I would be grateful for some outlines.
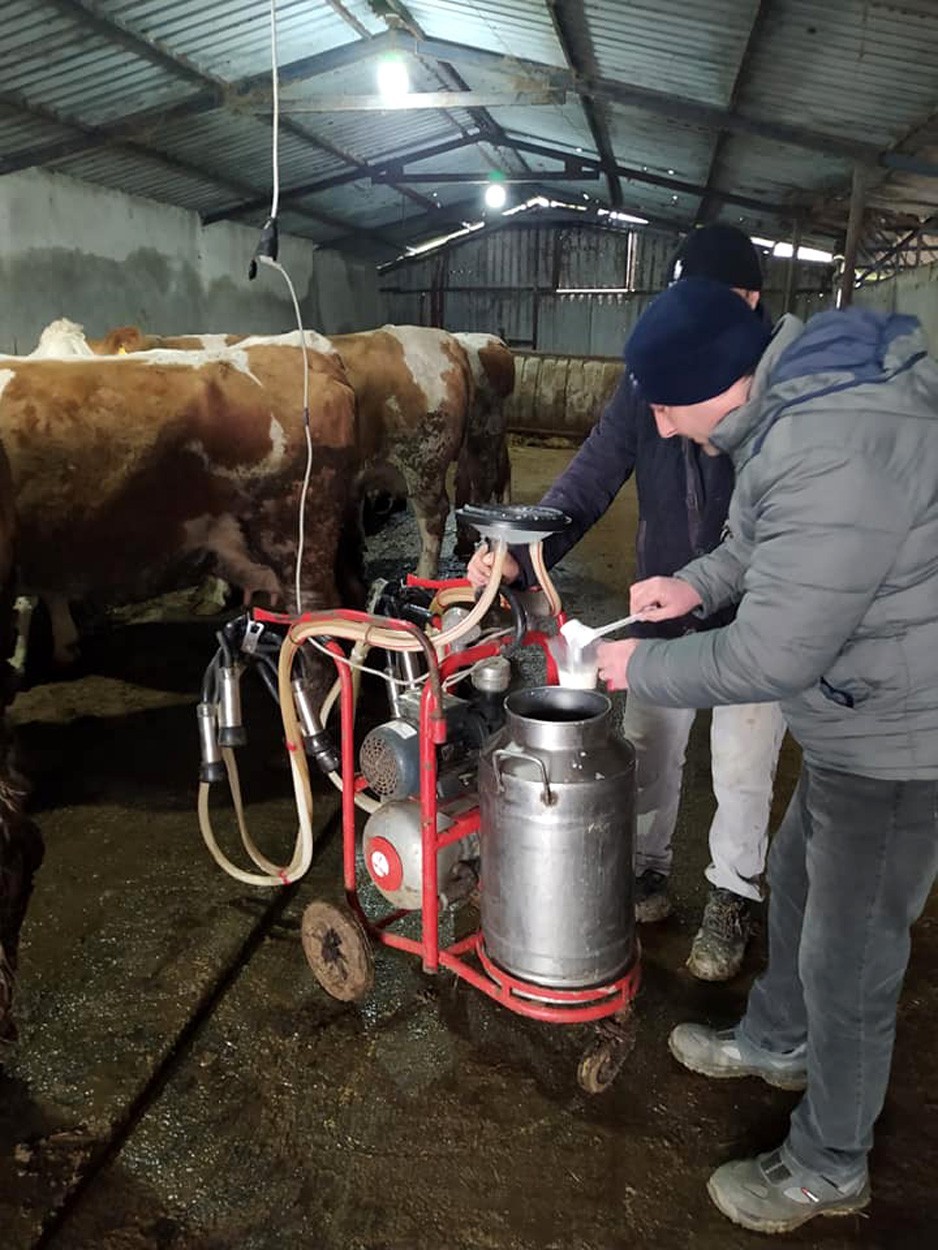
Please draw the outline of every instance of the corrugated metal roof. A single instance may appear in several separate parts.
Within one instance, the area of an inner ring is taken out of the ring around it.
[[[834,135],[889,146],[935,111],[938,88],[938,4],[931,0],[914,3],[882,3],[875,0],[841,0],[836,4],[819,4],[812,0],[774,0],[751,59],[751,69],[739,97],[740,106],[752,116],[790,122]]]
[[[229,175],[233,180],[255,185],[262,190],[271,186],[271,125],[262,119],[247,115],[216,112],[201,117],[197,126],[189,119],[178,119],[160,128],[153,141],[159,150],[179,159],[191,162],[223,179]],[[347,164],[335,155],[314,146],[285,130],[279,140],[279,163],[281,184],[286,186],[329,176],[349,168]]]
[[[87,124],[103,124],[136,109],[169,103],[189,95],[193,89],[182,79],[101,35],[83,28],[80,18],[63,15],[52,5],[24,0],[12,0],[4,14],[5,65],[2,89]]]
[[[603,76],[634,86],[671,93],[713,105],[727,104],[759,0],[592,0],[587,6],[599,68]]]
[[[3,154],[10,152],[73,138],[76,132],[72,128],[55,124],[49,121],[13,111],[6,112],[0,105],[0,168],[2,168]]]
[[[842,229],[850,172],[849,159],[778,141],[771,128],[783,123],[831,140],[929,153],[936,141],[923,124],[935,110],[938,79],[938,0],[843,0],[824,5],[808,0],[586,0],[565,9],[606,84],[655,94],[625,107],[601,91],[594,107],[620,165],[691,184],[687,191],[622,180],[626,210],[687,226],[699,211],[704,184],[763,204],[719,209],[728,220],[773,221],[784,232],[795,203],[809,206],[826,199],[824,226],[829,239]],[[0,116],[0,171],[50,163],[90,179],[212,214],[237,209],[237,187],[258,189],[249,204],[270,188],[270,131],[264,85],[270,68],[269,0],[7,0],[4,9],[4,108]],[[600,143],[575,90],[561,104],[517,103],[429,110],[291,113],[286,105],[280,139],[280,178],[285,192],[467,135],[486,135],[485,143],[410,168],[448,172],[490,168],[541,170],[546,187],[559,162],[492,143],[525,137],[564,154],[598,159]],[[343,14],[324,0],[276,0],[280,67],[313,61],[317,76],[287,70],[284,101],[373,93],[376,51],[398,43],[417,91],[453,90],[455,80],[421,50],[411,30],[393,36],[394,13],[382,19],[366,0],[343,0]],[[556,70],[568,67],[546,0],[410,0],[405,9],[428,38],[464,46],[452,62],[471,89],[505,95],[536,85],[518,60]],[[473,192],[466,184],[420,184],[411,198],[364,178],[332,188],[316,204],[349,225],[387,226],[400,235],[401,215],[429,226],[423,200],[467,204]],[[933,206],[937,181],[883,171],[872,202],[914,212]],[[718,135],[712,111],[732,109],[756,126],[756,133]],[[609,193],[605,181],[555,185],[557,197]],[[261,84],[251,100],[227,91],[228,85],[255,78]],[[321,239],[318,223],[307,221],[303,232]]]
[[[738,189],[741,194],[775,203],[782,202],[804,174],[805,152],[792,146],[778,143],[757,143],[731,135],[722,146],[720,160],[720,183]],[[841,158],[814,153],[811,160],[812,168],[811,186],[813,194],[820,195],[849,183],[851,176],[851,163]]]
[[[267,0],[106,0],[97,7],[108,16],[116,17],[149,39],[158,40],[175,53],[183,55],[205,71],[225,79],[238,79],[270,70],[270,7]],[[355,41],[359,36],[329,5],[310,0],[277,0],[277,41],[279,61],[285,63]],[[364,21],[361,4],[356,15]]]
[[[471,45],[523,59],[542,62],[559,67],[565,67],[564,53],[557,40],[546,5],[525,0],[409,0],[407,8],[428,36]]]
[[[400,191],[385,185],[373,185],[370,181],[362,180],[315,195],[306,196],[291,202],[294,208],[301,206],[326,213],[340,219],[348,220],[351,234],[357,228],[367,229],[385,224],[393,226],[415,211],[421,211],[404,199]]]
[[[174,170],[159,160],[110,148],[106,148],[61,161],[57,166],[60,172],[107,187],[118,188],[128,194],[160,200],[200,213],[208,212],[218,203],[219,195],[218,185],[208,173],[203,178],[194,173],[184,173]]]

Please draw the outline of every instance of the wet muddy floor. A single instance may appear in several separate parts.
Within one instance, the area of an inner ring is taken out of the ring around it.
[[[78,677],[33,688],[18,700],[16,715],[47,851],[23,935],[17,1014],[21,1039],[0,1070],[0,1250],[53,1246],[65,1250],[655,1250],[660,1247],[730,1250],[767,1244],[724,1221],[705,1195],[706,1176],[722,1161],[778,1143],[795,1097],[753,1081],[713,1083],[680,1069],[667,1052],[666,1034],[681,1019],[732,1022],[765,952],[756,941],[743,976],[727,987],[698,984],[682,968],[703,902],[710,795],[705,717],[694,728],[676,847],[676,915],[642,931],[644,974],[637,1048],[611,1090],[593,1099],[579,1091],[574,1074],[585,1033],[521,1020],[448,975],[429,978],[404,954],[379,952],[374,991],[355,1006],[327,998],[307,969],[299,939],[300,916],[309,900],[341,897],[335,793],[317,787],[318,852],[305,881],[275,894],[239,885],[214,865],[201,842],[195,815],[197,754],[193,708],[203,667],[215,649],[211,623],[129,625],[95,633],[86,647]],[[874,1202],[865,1215],[813,1222],[781,1242],[805,1248],[933,1246],[938,1231],[936,1077],[938,910],[933,900],[918,929],[901,1011],[894,1075],[873,1158]],[[635,502],[628,490],[559,572],[558,584],[572,611],[599,622],[623,613],[630,574]],[[288,855],[296,820],[273,705],[260,689],[247,701],[251,744],[241,752],[251,828],[272,857]],[[566,450],[520,447],[514,453],[516,498],[535,499],[571,455]],[[417,546],[409,519],[370,541],[372,571],[386,575],[412,560]],[[797,771],[795,752],[785,747],[773,820],[779,820]],[[219,798],[218,824],[233,851],[232,823]]]

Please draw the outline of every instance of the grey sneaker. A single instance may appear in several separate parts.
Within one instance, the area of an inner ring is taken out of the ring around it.
[[[718,1209],[733,1222],[748,1229],[765,1233],[786,1233],[818,1215],[833,1216],[848,1215],[862,1210],[870,1201],[869,1181],[865,1172],[850,1182],[836,1184],[800,1165],[784,1146],[755,1158],[729,1162],[715,1171],[708,1181],[708,1193]]]
[[[672,907],[671,899],[668,893],[668,876],[654,869],[647,869],[635,878],[634,894],[635,902],[635,918],[638,923],[653,923],[663,920],[671,913]]]
[[[677,1025],[668,1038],[670,1051],[680,1063],[691,1071],[716,1079],[728,1079],[752,1075],[760,1077],[770,1085],[787,1090],[803,1090],[807,1083],[805,1047],[785,1054],[778,1054],[758,1048],[739,1033],[739,1026],[718,1031],[695,1023]]]
[[[751,932],[751,902],[727,889],[713,887],[710,892],[699,929],[693,941],[687,965],[693,976],[706,981],[725,981],[735,976],[740,970]]]

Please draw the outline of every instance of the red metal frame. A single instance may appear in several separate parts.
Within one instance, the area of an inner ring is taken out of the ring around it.
[[[439,891],[437,854],[440,848],[479,830],[479,808],[457,817],[451,826],[438,834],[437,773],[436,745],[445,740],[440,731],[445,724],[430,681],[424,682],[420,708],[420,785],[422,856],[421,938],[413,939],[391,931],[391,926],[412,912],[398,909],[373,919],[365,914],[358,895],[356,876],[356,794],[368,784],[355,771],[354,720],[354,694],[350,669],[337,642],[325,644],[335,658],[340,681],[343,859],[344,888],[348,903],[376,942],[420,957],[425,971],[432,974],[445,967],[514,1013],[552,1023],[583,1023],[606,1018],[626,1008],[638,992],[641,970],[637,938],[633,961],[624,974],[609,984],[573,991],[550,989],[516,978],[494,964],[486,954],[480,930],[441,949],[439,939]],[[497,642],[483,643],[446,656],[437,664],[440,681],[484,658],[499,654],[505,648]],[[525,645],[540,645],[546,659],[548,684],[557,684],[557,667],[547,645],[547,634],[533,630],[524,637]],[[462,581],[412,582],[434,590],[467,584]],[[380,618],[381,627],[412,631],[413,627],[389,618]],[[362,620],[362,613],[344,612],[335,614]]]

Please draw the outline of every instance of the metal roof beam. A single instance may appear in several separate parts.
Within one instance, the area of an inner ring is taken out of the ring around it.
[[[856,286],[862,285],[866,279],[877,274],[882,268],[886,261],[901,254],[903,250],[934,227],[938,227],[938,213],[924,220],[921,225],[901,238],[891,247],[879,255],[874,264],[867,268],[856,277]]]
[[[391,28],[390,32],[397,39],[406,32],[416,43],[414,47],[408,49],[416,56],[421,57],[420,49],[427,40],[426,34],[402,0],[378,0],[371,3],[371,7]],[[485,108],[470,108],[469,114],[483,138],[511,151],[505,132]],[[445,57],[432,57],[438,64],[437,71],[445,85],[456,90],[468,90],[468,84]],[[517,164],[523,171],[529,168],[523,158],[514,153]]]
[[[361,165],[347,171],[309,182],[280,189],[280,204],[286,204],[303,197],[320,193],[342,185],[368,178],[386,168],[391,162],[383,162]],[[397,162],[408,163],[424,160],[472,145],[479,141],[479,135],[457,137],[416,151],[406,156],[395,158]],[[209,214],[204,219],[207,224],[215,221],[238,216],[261,209],[269,202],[269,197],[255,196]]]
[[[392,174],[372,175],[371,182],[377,184],[388,183],[392,179],[414,185],[468,183],[488,185],[492,182],[489,172],[457,172],[405,173],[392,170]],[[600,179],[600,169],[581,169],[557,171],[529,170],[525,173],[511,173],[500,175],[499,184],[529,184],[538,182],[551,183],[591,181]]]
[[[110,44],[114,44],[178,77],[182,77],[199,86],[204,86],[208,76],[193,63],[181,55],[166,49],[159,41],[151,39],[134,30],[116,16],[102,16],[88,0],[46,0],[46,3],[80,25],[83,29],[92,31]]]
[[[85,0],[49,0],[58,10],[84,27],[88,27],[103,38],[187,81],[211,90],[213,106],[232,107],[231,89],[221,80],[199,69],[185,58],[169,52],[159,44],[134,31],[115,17],[101,15]],[[328,153],[345,163],[360,169],[362,164],[358,159],[285,117],[281,122],[281,128],[301,141]],[[69,145],[66,141],[55,146],[60,159],[85,151],[98,145],[102,137],[105,144],[113,141],[110,136],[116,132],[109,127],[81,128],[84,136],[78,145]],[[233,89],[239,95],[249,94],[263,84],[269,96],[271,74],[245,79]],[[5,173],[24,167],[22,161],[28,158],[28,153],[14,153],[0,164]],[[430,201],[407,188],[400,188],[402,193],[425,209],[431,207]],[[122,140],[126,135],[127,122],[117,129]],[[47,152],[38,163],[48,164],[53,158]],[[278,66],[278,81],[283,79]]]
[[[271,76],[269,71],[229,83],[197,70],[203,89],[174,104],[165,104],[141,110],[127,116],[116,125],[83,127],[84,137],[73,142],[61,141],[8,153],[2,160],[2,172],[13,172],[36,165],[47,164],[118,142],[138,140],[151,131],[162,129],[171,121],[194,116],[225,106],[236,108],[243,102],[249,104],[260,92],[269,105]],[[360,41],[279,66],[278,77],[281,86],[341,69],[374,55],[400,47],[397,38],[390,32],[370,38],[368,42]],[[164,61],[162,66],[195,85],[192,66],[172,53],[173,67]],[[139,45],[135,50],[144,58],[153,60],[154,47],[138,36],[130,36],[124,31],[122,46],[128,47],[129,39],[135,38]],[[74,0],[55,0],[80,8],[84,15],[84,5]],[[306,132],[307,141],[322,143]],[[86,20],[76,14],[76,20]]]
[[[674,95],[614,82],[600,77],[586,78],[544,63],[507,56],[472,46],[436,39],[420,39],[389,31],[279,66],[280,85],[304,81],[391,50],[406,51],[423,58],[447,62],[475,64],[484,69],[508,72],[514,80],[525,75],[536,82],[643,109],[654,114],[706,128],[761,137],[844,158],[865,161],[926,176],[938,176],[938,163],[895,151],[881,152],[877,147],[793,126],[756,119]],[[142,110],[127,117],[118,126],[94,129],[81,146],[66,150],[62,143],[27,150],[28,164],[46,163],[109,143],[114,139],[136,138],[148,126],[163,126],[172,119],[196,115],[269,89],[270,73],[259,74],[228,84],[198,71],[208,86],[176,104]],[[121,38],[139,40],[140,54],[149,58],[171,55],[125,30]],[[172,53],[177,72],[194,83],[192,66]],[[5,167],[9,172],[25,167],[22,152],[7,155]],[[55,0],[81,10],[86,15],[85,3],[80,0]],[[492,123],[486,117],[483,130]],[[511,148],[506,136],[504,146]]]
[[[564,104],[568,93],[555,89],[545,88],[536,90],[492,91],[471,90],[412,92],[391,101],[382,94],[342,94],[280,99],[280,110],[289,114],[374,111],[389,112],[435,109],[466,109],[495,107],[540,106]]]
[[[482,48],[435,39],[416,41],[399,38],[399,47],[420,56],[476,65],[482,69],[509,71],[515,78],[526,72],[536,75],[549,73],[556,84],[588,95],[595,99],[607,100],[699,127],[751,135],[854,161],[867,162],[938,178],[938,163],[890,151],[882,151],[875,146],[796,126],[748,117],[736,111],[709,105],[669,93],[642,88],[600,77],[583,77],[537,62],[494,53]]]
[[[340,0],[325,0],[329,5],[343,21],[355,30],[357,34],[363,38],[370,38],[370,32],[346,7]]]
[[[693,183],[628,167],[617,163],[615,167],[618,175],[624,179],[656,186],[681,193],[701,196],[706,188],[700,184]],[[803,211],[805,205],[770,203],[753,198],[713,189],[711,194],[727,203],[778,216],[789,218],[795,213]],[[570,159],[570,153],[536,142],[513,136],[511,142],[520,151],[562,161]],[[593,165],[602,169],[601,163],[584,156],[577,156],[576,161],[585,166]]]
[[[581,0],[547,0],[548,10],[568,67],[574,76],[584,74],[598,76],[598,69],[592,39]],[[619,207],[623,203],[622,191],[615,166],[615,158],[604,109],[581,91],[580,102],[605,174],[612,206]]]
[[[729,111],[737,111],[740,92],[749,78],[755,48],[765,24],[770,0],[758,0],[727,103]],[[729,136],[725,130],[720,130],[716,135],[710,158],[704,193],[700,201],[695,219],[695,224],[709,221],[713,219],[718,201],[713,195],[721,168]]]

